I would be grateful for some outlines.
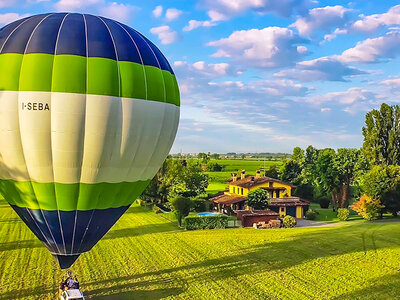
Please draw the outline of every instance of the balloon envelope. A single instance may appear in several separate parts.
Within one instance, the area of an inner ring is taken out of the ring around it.
[[[173,71],[166,59],[156,46],[145,37],[130,27],[107,18],[75,13],[55,13],[36,15],[14,22],[0,29],[0,191],[19,216],[58,260],[61,268],[69,268],[81,253],[89,251],[113,225],[142,192],[164,161],[173,143],[179,120],[179,90]]]

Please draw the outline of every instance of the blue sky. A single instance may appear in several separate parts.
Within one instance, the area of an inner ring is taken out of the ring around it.
[[[361,134],[365,113],[383,103],[396,104],[400,102],[400,6],[397,1],[364,1],[258,0],[137,1],[77,0],[0,0],[0,25],[4,25],[23,16],[50,11],[79,11],[110,17],[126,23],[141,32],[157,44],[169,60],[177,76],[181,92],[181,119],[177,137],[171,152],[275,152],[279,151],[290,152],[296,146],[306,147],[311,144],[317,147],[361,147],[363,138]]]

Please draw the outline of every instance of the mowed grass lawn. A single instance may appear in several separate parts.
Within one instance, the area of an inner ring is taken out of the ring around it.
[[[226,185],[225,182],[231,178],[231,173],[235,172],[238,173],[238,177],[240,178],[240,171],[244,169],[247,172],[245,173],[254,175],[258,169],[266,168],[267,169],[272,165],[277,165],[278,167],[282,164],[282,160],[267,160],[259,159],[261,160],[237,159],[223,159],[219,160],[211,160],[212,162],[216,162],[221,165],[225,167],[223,172],[206,172],[209,176],[209,185],[206,191],[211,194],[225,189]]]
[[[368,224],[364,223],[352,223],[355,225],[326,228],[308,228],[267,230],[239,229],[188,231],[181,230],[165,218],[141,207],[133,206],[104,238],[88,253],[82,255],[72,269],[78,274],[87,299],[309,299],[399,299],[400,281],[400,223],[390,222]],[[50,254],[35,238],[7,205],[2,201],[0,211],[0,299],[55,299],[60,278],[65,272],[60,271]]]

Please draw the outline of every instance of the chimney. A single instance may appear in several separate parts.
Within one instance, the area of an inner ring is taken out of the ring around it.
[[[231,173],[232,178],[232,182],[235,182],[237,179],[237,173]]]
[[[256,173],[255,178],[260,178],[261,177],[261,173],[260,170],[257,170]]]
[[[245,177],[245,170],[242,170],[241,173],[241,179],[244,179]]]

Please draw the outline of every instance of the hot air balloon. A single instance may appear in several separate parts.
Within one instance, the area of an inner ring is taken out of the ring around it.
[[[69,268],[81,254],[88,251],[100,240],[143,191],[164,161],[174,141],[179,120],[179,91],[174,73],[166,59],[156,46],[140,33],[128,26],[110,19],[87,14],[69,13],[51,13],[31,16],[11,23],[0,30],[0,192],[23,221],[56,258],[61,268]]]

